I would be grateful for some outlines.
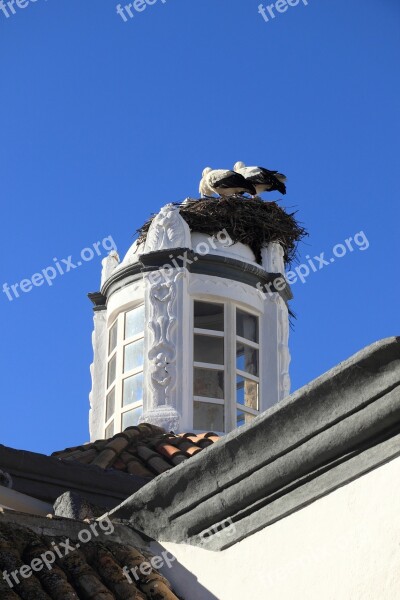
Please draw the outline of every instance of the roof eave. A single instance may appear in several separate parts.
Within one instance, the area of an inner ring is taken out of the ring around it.
[[[135,529],[159,540],[204,546],[204,532],[210,529],[218,530],[218,524],[228,519],[234,526],[206,541],[207,549],[221,550],[231,545],[400,455],[400,338],[389,338],[371,345],[290,396],[255,419],[253,423],[236,430],[189,461],[158,477],[109,513],[112,518],[127,518]]]

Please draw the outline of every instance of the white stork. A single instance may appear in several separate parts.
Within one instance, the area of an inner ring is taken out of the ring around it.
[[[218,194],[222,197],[232,196],[247,193],[254,195],[257,193],[255,187],[240,174],[233,171],[220,169],[214,170],[208,167],[203,171],[199,189],[201,196],[211,196],[214,194]]]
[[[263,192],[270,192],[276,190],[283,194],[286,194],[286,176],[276,171],[271,171],[265,168],[254,166],[247,168],[243,162],[237,162],[234,166],[234,171],[242,176],[255,187],[257,195]]]

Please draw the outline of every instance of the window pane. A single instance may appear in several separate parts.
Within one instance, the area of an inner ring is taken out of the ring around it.
[[[128,427],[134,426],[138,425],[140,417],[141,417],[143,412],[143,408],[144,407],[140,406],[133,410],[123,413],[122,418],[122,430],[124,430]]]
[[[258,401],[258,392],[259,384],[250,380],[244,378],[238,375],[237,380],[237,403],[246,406],[255,410],[259,410]]]
[[[106,440],[114,435],[114,420],[113,422],[109,424],[110,425],[106,428],[105,435]]]
[[[222,365],[224,364],[224,339],[210,336],[196,335],[194,337],[194,358],[195,362],[201,362]]]
[[[224,305],[218,304],[195,301],[194,304],[194,327],[197,328],[219,331],[224,332]]]
[[[127,339],[137,335],[144,331],[144,305],[140,306],[126,313],[125,324],[125,339]]]
[[[237,424],[238,428],[239,426],[247,424],[253,421],[255,417],[252,415],[238,410],[237,413]]]
[[[194,395],[196,396],[220,399],[224,399],[224,372],[222,371],[208,369],[194,368]]]
[[[107,421],[111,418],[115,411],[115,386],[107,396],[106,401],[106,421]]]
[[[126,406],[132,403],[137,402],[142,400],[143,396],[143,372],[138,374],[124,380],[123,385],[123,406]]]
[[[258,343],[259,340],[258,335],[258,317],[247,313],[237,308],[236,319],[236,334],[239,336],[254,342]]]
[[[139,340],[126,346],[125,345],[124,358],[124,372],[126,372],[139,367],[142,367],[144,362],[144,339]]]
[[[195,401],[194,404],[194,419],[193,423],[196,430],[208,431],[212,430],[213,431],[224,432],[224,405],[220,405]]]
[[[108,366],[107,387],[108,387],[115,381],[116,375],[116,355],[114,355],[110,361],[109,360]]]
[[[236,362],[236,368],[251,374],[258,377],[258,350],[252,348],[240,342],[237,343]]]
[[[110,355],[115,348],[116,348],[117,342],[117,331],[118,321],[116,321],[109,331],[109,353]]]

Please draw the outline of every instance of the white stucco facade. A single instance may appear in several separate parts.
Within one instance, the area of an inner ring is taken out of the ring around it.
[[[165,573],[180,594],[193,600],[237,600],[242,599],[297,600],[397,600],[400,596],[400,512],[398,508],[398,499],[400,495],[400,458],[397,458],[350,483],[223,551],[213,552],[183,544],[163,543],[162,547],[172,553],[177,559]],[[155,554],[159,553],[159,545],[154,543],[151,549]]]

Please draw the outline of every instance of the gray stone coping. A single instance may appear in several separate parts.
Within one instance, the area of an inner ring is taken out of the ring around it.
[[[279,273],[268,273],[261,267],[239,260],[220,255],[210,254],[203,256],[185,248],[176,248],[178,249],[157,251],[141,255],[138,262],[123,268],[112,274],[102,287],[101,291],[88,294],[95,306],[94,310],[102,310],[105,305],[105,299],[109,297],[112,287],[112,293],[125,285],[128,277],[132,282],[142,278],[143,273],[160,270],[166,265],[185,267],[189,272],[211,276],[225,278],[255,287],[259,284],[266,286],[273,292],[279,293],[286,302],[293,298],[290,287],[286,282],[283,287],[280,281],[279,289],[275,288],[274,282],[284,277]]]
[[[109,513],[114,518],[127,518],[134,528],[158,540],[187,543],[218,551],[231,545],[400,455],[400,338],[392,337],[371,345],[296,392],[258,417],[249,425],[239,428],[185,463],[158,477]],[[209,535],[210,531],[222,531],[219,535]]]
[[[99,467],[77,463],[22,450],[17,450],[0,445],[0,465],[11,475],[13,483],[13,489],[41,500],[53,504],[57,498],[67,491],[72,490],[81,495],[91,503],[109,509],[116,506],[127,497],[148,483],[148,479],[112,470],[105,471]]]
[[[78,534],[84,529],[86,530],[90,528],[89,522],[74,519],[70,519],[54,516],[50,518],[33,515],[5,509],[0,515],[0,523],[5,523],[29,528],[38,535],[53,537],[68,537],[72,540],[77,539]],[[113,523],[114,529],[113,533],[104,534],[100,528],[97,529],[96,541],[101,542],[108,542],[110,541],[141,549],[146,549],[148,544],[148,540],[139,535],[139,534],[123,524]]]

